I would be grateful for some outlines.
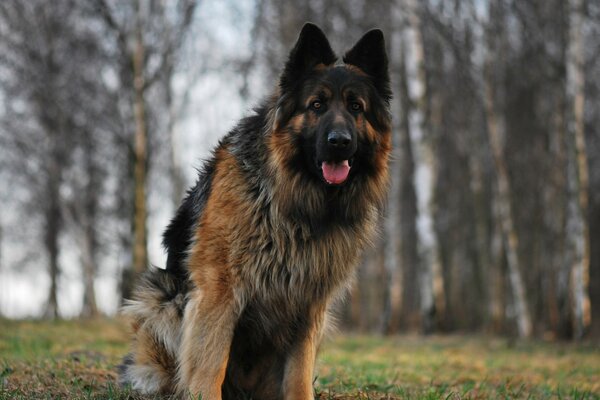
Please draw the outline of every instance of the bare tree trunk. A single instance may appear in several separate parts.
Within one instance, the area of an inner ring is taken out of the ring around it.
[[[96,266],[93,247],[93,234],[88,232],[82,239],[83,246],[80,246],[82,253],[81,257],[83,269],[84,284],[83,307],[82,305],[81,317],[88,318],[94,317],[98,315],[98,311],[95,293],[94,283],[96,272]],[[91,229],[88,226],[86,230]]]
[[[402,139],[402,130],[405,124],[401,123],[394,128],[392,134],[393,151],[390,166],[390,189],[388,199],[388,211],[385,221],[384,260],[384,266],[387,280],[384,297],[384,305],[381,329],[382,333],[393,333],[399,331],[402,306],[403,272],[400,257],[402,230],[401,226],[400,213],[402,150],[400,146]],[[403,38],[400,39],[399,59],[401,80],[406,79],[406,69],[404,65],[405,44]],[[406,110],[400,109],[401,119],[406,120]]]
[[[0,217],[0,276],[2,276],[4,272],[3,255],[3,222]],[[4,294],[0,299],[0,317],[4,317],[4,307],[6,307],[5,299],[9,296],[5,297]],[[6,296],[8,289],[3,283],[0,288]],[[2,280],[5,282],[6,278]]]
[[[586,151],[584,125],[584,47],[582,30],[583,26],[583,0],[569,0],[569,38],[567,56],[567,77],[566,88],[568,103],[567,121],[568,137],[567,180],[568,194],[566,236],[569,256],[567,262],[570,267],[573,316],[573,332],[574,338],[579,339],[583,336],[591,321],[590,303],[588,294],[590,250],[588,222],[587,218],[589,177]]]
[[[471,188],[473,196],[478,263],[484,275],[484,282],[486,297],[486,328],[491,332],[497,333],[501,325],[503,310],[501,299],[502,288],[501,284],[502,280],[498,254],[501,250],[501,237],[496,226],[490,227],[490,213],[493,217],[493,210],[488,209],[488,200],[484,192],[484,175],[482,161],[479,153],[481,145],[480,141],[473,141],[468,160],[471,177]]]
[[[172,95],[169,89],[167,104],[169,111],[168,131],[170,140],[170,148],[171,152],[170,157],[170,174],[172,185],[172,198],[173,204],[176,208],[181,201],[185,193],[185,183],[181,161],[179,137],[179,133],[176,127],[176,112],[174,103],[172,100]]]
[[[98,188],[94,186],[92,178],[87,185],[85,197],[76,202],[70,207],[61,203],[61,210],[66,222],[74,229],[74,234],[80,253],[84,288],[83,292],[82,309],[79,315],[84,318],[90,318],[98,315],[94,284],[97,269],[97,265],[95,260],[96,246],[96,235],[93,224],[95,220],[95,209],[90,206],[89,192]]]
[[[171,196],[172,202],[174,207],[178,207],[185,193],[185,183],[182,171],[179,138],[179,133],[176,127],[176,123],[178,116],[178,109],[173,98],[173,92],[172,81],[174,74],[174,54],[165,58],[163,69],[164,73],[163,82],[165,94],[165,105],[168,110],[167,123],[167,131],[169,139],[170,155],[169,173],[171,180],[172,189]],[[183,96],[186,100],[189,96],[189,88],[193,82],[190,82]],[[185,101],[181,106],[185,108]]]
[[[140,1],[136,1],[136,8],[135,47],[132,60],[133,72],[135,128],[134,151],[135,158],[134,163],[134,238],[133,267],[135,275],[143,272],[147,266],[147,253],[146,222],[147,214],[146,201],[147,135],[144,92],[145,87],[144,72],[145,52],[142,33],[142,14]]]
[[[46,308],[43,314],[45,318],[55,319],[59,317],[57,297],[59,268],[58,260],[59,256],[59,234],[61,222],[61,216],[59,192],[60,178],[60,171],[59,162],[54,158],[57,154],[55,149],[49,163],[46,193],[48,197],[45,214],[45,238],[44,242],[48,258],[48,265],[50,280],[50,286]]]
[[[132,102],[133,108],[134,139],[131,157],[133,168],[132,202],[126,199],[127,207],[132,203],[131,222],[133,241],[132,245],[128,247],[128,238],[122,238],[123,247],[132,248],[132,261],[125,257],[120,286],[122,298],[129,298],[136,275],[145,270],[148,264],[147,239],[147,196],[148,138],[150,134],[146,116],[146,108],[151,106],[146,97],[149,88],[162,78],[169,82],[166,91],[168,96],[167,101],[172,104],[170,83],[174,60],[192,21],[197,1],[189,0],[174,2],[152,2],[137,0],[133,2],[133,15],[126,10],[124,19],[121,10],[116,14],[107,0],[94,0],[95,8],[108,29],[115,35],[119,56],[120,78],[133,85],[122,85],[121,92]],[[156,39],[151,46],[146,46],[144,40],[145,32]],[[167,130],[174,132],[174,119],[172,114]],[[173,107],[168,104],[169,111],[173,112]],[[175,181],[175,187],[183,186]],[[181,188],[174,191],[181,192]]]
[[[516,311],[518,333],[520,337],[529,337],[532,333],[532,324],[522,276],[520,269],[518,254],[518,236],[514,225],[508,172],[504,156],[504,124],[500,119],[496,106],[493,77],[491,66],[494,61],[492,52],[488,51],[486,67],[487,72],[484,77],[485,105],[490,145],[492,150],[495,165],[497,182],[497,215],[504,239],[510,282],[513,294]]]
[[[94,146],[92,134],[88,132],[84,139],[84,148],[87,177],[87,181],[84,192],[82,207],[78,207],[79,221],[79,225],[82,231],[80,242],[81,259],[83,272],[84,287],[83,304],[81,316],[88,318],[97,316],[98,314],[94,284],[97,268],[96,256],[98,241],[96,235],[96,230],[98,207],[99,172],[94,157]]]
[[[167,50],[163,54],[163,74],[165,82],[166,106],[169,111],[167,129],[169,134],[171,155],[170,172],[172,183],[172,196],[174,207],[178,206],[185,194],[186,184],[181,161],[181,156],[180,152],[181,146],[179,133],[176,122],[180,118],[183,111],[188,105],[192,89],[197,80],[200,75],[203,68],[199,68],[189,79],[185,89],[181,96],[182,100],[176,103],[173,98],[174,90],[172,83],[175,75],[175,64],[179,49],[183,44],[185,35],[190,26],[195,9],[197,5],[196,1],[188,1],[185,8],[182,20],[179,26],[171,25],[165,20],[164,24],[169,27],[170,36],[175,38],[171,43]]]
[[[401,266],[399,257],[401,230],[399,216],[399,200],[400,173],[398,157],[394,157],[395,161],[390,164],[391,184],[388,205],[388,212],[385,221],[384,264],[385,273],[387,276],[384,298],[384,306],[381,331],[384,333],[393,333],[399,331],[399,325],[400,311],[402,308],[402,291],[403,283]],[[393,139],[395,149],[394,153],[398,154],[397,139]],[[397,127],[394,131],[394,137],[399,136]]]
[[[527,302],[518,256],[518,236],[514,225],[510,200],[510,189],[508,175],[499,136],[499,129],[492,103],[491,97],[491,93],[487,93],[486,98],[486,104],[488,119],[488,130],[492,147],[494,151],[494,157],[497,175],[498,215],[499,221],[503,234],[505,242],[505,248],[509,273],[509,278],[515,300],[519,337],[527,337],[531,336],[532,330],[532,325]]]
[[[556,164],[555,181],[556,191],[561,193],[561,204],[554,204],[557,210],[553,213],[551,223],[556,226],[555,231],[561,247],[559,260],[554,267],[553,284],[554,288],[549,305],[550,323],[554,331],[562,338],[572,338],[572,309],[569,298],[570,292],[569,285],[571,280],[570,275],[571,265],[569,261],[570,255],[570,248],[567,244],[567,228],[569,189],[567,175],[570,167],[568,146],[569,147],[566,122],[567,118],[566,92],[563,96],[557,96],[555,116],[555,129],[554,160]],[[557,195],[551,197],[551,201],[556,203]],[[566,89],[566,80],[562,85]]]
[[[498,216],[505,242],[505,248],[509,273],[509,278],[513,292],[517,318],[518,333],[520,337],[530,337],[532,332],[532,325],[518,257],[518,238],[513,219],[508,172],[504,157],[501,130],[494,104],[492,87],[488,77],[486,81],[486,97],[485,101],[488,126],[488,132],[493,153],[497,176]]]
[[[435,329],[436,319],[436,305],[443,302],[443,290],[438,243],[434,226],[434,220],[432,206],[434,188],[436,179],[435,172],[436,166],[433,149],[431,125],[427,118],[430,104],[425,65],[425,52],[421,28],[420,8],[416,0],[406,0],[409,12],[409,18],[412,34],[412,57],[408,58],[413,64],[413,68],[409,68],[417,77],[416,94],[415,92],[416,106],[412,110],[414,122],[411,126],[411,142],[414,153],[415,169],[415,184],[418,210],[417,225],[420,279],[420,303],[422,328],[425,333],[430,333]]]
[[[502,266],[504,249],[502,229],[498,223],[499,219],[496,205],[494,200],[492,215],[494,221],[491,234],[490,245],[490,268],[487,282],[489,289],[489,298],[488,309],[490,317],[490,330],[495,333],[500,333],[504,324],[505,318],[505,278]]]
[[[414,152],[412,147],[409,115],[410,117],[411,102],[409,97],[408,78],[406,68],[406,53],[403,53],[400,74],[399,98],[401,111],[401,116],[399,129],[401,133],[400,142],[401,163],[400,204],[401,237],[400,246],[400,252],[403,283],[402,313],[401,317],[404,325],[409,328],[415,328],[419,320],[419,266],[417,223],[418,209],[414,178],[415,172]]]

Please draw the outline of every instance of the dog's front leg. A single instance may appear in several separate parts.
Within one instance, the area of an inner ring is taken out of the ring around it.
[[[324,322],[325,318],[325,309],[320,307],[313,311],[311,322],[312,322],[305,337],[300,341],[292,351],[287,360],[284,375],[283,387],[285,400],[310,400],[314,399],[313,379],[316,356],[319,345],[323,335]]]
[[[225,376],[231,343],[236,320],[236,314],[234,308],[234,302],[231,296],[217,296],[213,294],[197,290],[193,292],[185,311],[183,326],[183,334],[179,357],[179,393],[186,399],[191,395],[194,399],[200,396],[204,400],[221,400],[221,389]]]

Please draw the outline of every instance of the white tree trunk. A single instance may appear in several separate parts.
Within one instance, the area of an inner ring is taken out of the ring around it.
[[[506,43],[505,34],[502,29],[498,30],[503,24],[502,18],[503,14],[500,2],[493,2],[489,5],[487,26],[485,27],[484,44],[485,55],[482,72],[483,99],[486,117],[488,139],[490,144],[496,175],[495,208],[495,223],[499,225],[503,240],[508,269],[509,284],[511,288],[516,317],[517,329],[519,337],[531,337],[533,327],[518,255],[519,241],[513,217],[513,211],[511,203],[511,188],[506,160],[504,154],[506,127],[504,116],[499,106],[502,100],[500,92],[502,79],[501,74],[503,66],[498,60],[502,60],[504,47]]]
[[[390,164],[390,190],[388,198],[387,213],[385,220],[384,265],[388,280],[387,284],[382,327],[382,331],[385,333],[397,330],[398,326],[398,321],[402,304],[402,288],[403,282],[400,261],[400,243],[401,231],[399,211],[400,201],[400,166],[398,154],[398,147],[396,138],[400,131],[396,128],[393,133],[394,137],[394,149],[392,162]]]
[[[421,20],[419,12],[419,3],[415,0],[406,0],[409,15],[410,29],[410,56],[406,58],[408,73],[411,77],[409,87],[415,106],[411,109],[410,120],[411,145],[413,149],[415,168],[415,186],[418,212],[417,221],[418,246],[420,262],[420,305],[423,327],[426,332],[433,330],[435,321],[436,305],[443,302],[443,288],[438,245],[434,224],[432,201],[436,179],[435,173],[436,169],[435,157],[432,146],[432,133],[428,132],[430,125],[426,119],[429,102],[429,95],[427,91],[424,46],[421,30]]]
[[[135,48],[132,55],[132,65],[133,71],[135,130],[134,143],[134,213],[134,233],[133,268],[136,275],[147,269],[147,233],[146,228],[147,210],[146,201],[147,135],[145,108],[145,84],[144,75],[145,49],[142,35],[141,6],[139,0],[136,4],[137,9],[135,35]]]
[[[504,144],[505,130],[503,118],[498,115],[495,99],[493,79],[488,67],[488,72],[484,78],[485,102],[489,139],[492,150],[497,178],[497,222],[501,228],[505,244],[506,257],[508,266],[509,279],[512,290],[516,312],[518,333],[520,337],[530,337],[532,332],[532,323],[518,258],[518,238],[513,219],[513,213],[511,205],[511,191],[507,168],[504,156]],[[490,66],[492,55],[489,51],[487,66]]]
[[[401,148],[403,123],[399,123],[392,129],[392,152],[390,164],[390,188],[388,196],[387,211],[384,226],[385,231],[384,250],[384,268],[387,276],[387,285],[384,300],[384,306],[381,329],[382,333],[393,333],[399,330],[403,294],[404,276],[401,263],[401,243],[402,231],[400,214],[402,173],[402,153]],[[399,50],[393,52],[392,65],[397,65],[400,74],[405,74],[399,80],[406,79],[405,62],[405,45],[401,31],[395,31],[392,37],[392,47]],[[398,10],[394,8],[394,20],[399,21],[401,16]],[[397,101],[399,114],[405,117],[405,111]]]
[[[589,185],[584,126],[584,84],[585,80],[584,69],[584,47],[582,30],[583,24],[583,0],[569,0],[569,39],[567,53],[567,75],[566,86],[568,114],[567,125],[567,138],[569,150],[567,160],[567,181],[568,195],[566,232],[567,238],[566,266],[570,271],[572,298],[573,328],[573,334],[576,339],[580,339],[591,322],[590,302],[588,293],[590,252],[589,229],[587,218],[588,189]]]

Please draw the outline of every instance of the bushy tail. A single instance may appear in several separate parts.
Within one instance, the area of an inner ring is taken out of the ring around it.
[[[186,297],[188,289],[188,282],[185,278],[157,268],[152,268],[143,275],[133,294],[133,299],[127,301],[122,312],[130,318],[133,332],[133,339],[131,352],[124,358],[123,362],[119,367],[119,384],[124,385],[131,385],[133,389],[137,390],[143,393],[171,393],[174,389],[177,366],[177,354],[180,342],[181,332],[181,323],[186,303]]]

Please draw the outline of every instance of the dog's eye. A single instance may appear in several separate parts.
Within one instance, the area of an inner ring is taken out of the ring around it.
[[[322,102],[320,100],[316,100],[312,102],[310,106],[311,106],[312,109],[317,110],[321,109],[322,107]]]
[[[362,111],[362,104],[358,102],[352,102],[350,105],[350,107],[351,111],[355,112],[359,112]]]

